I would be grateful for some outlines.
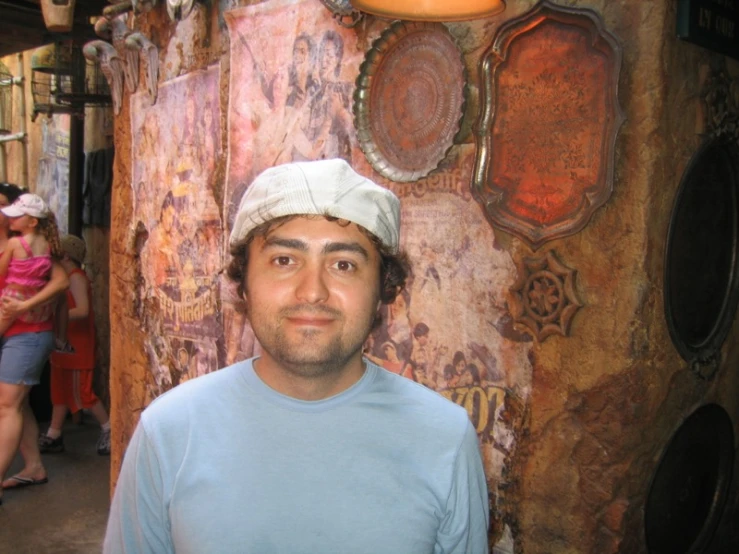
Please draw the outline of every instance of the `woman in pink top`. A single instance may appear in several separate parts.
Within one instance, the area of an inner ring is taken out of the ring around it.
[[[34,295],[24,300],[5,296],[2,300],[3,315],[13,321],[0,340],[0,480],[4,477],[19,447],[25,463],[24,468],[15,476],[3,481],[0,490],[0,503],[2,503],[2,489],[39,484],[47,482],[47,476],[37,445],[38,427],[28,400],[28,395],[32,386],[38,382],[45,363],[53,347],[52,317],[42,321],[26,322],[19,316],[55,299],[58,294],[68,288],[69,282],[65,271],[59,263],[52,262],[48,283]],[[6,206],[23,192],[13,185],[0,182],[0,207]],[[8,251],[10,221],[0,210],[0,252]],[[4,278],[0,278],[0,286],[4,286]]]
[[[0,209],[4,216],[10,218],[10,229],[19,235],[10,239],[0,259],[0,275],[6,276],[5,286],[0,296],[26,300],[34,296],[48,283],[51,276],[52,256],[59,261],[62,256],[59,234],[55,218],[42,198],[34,194],[23,194],[11,205]],[[53,306],[47,303],[19,315],[17,319],[29,323],[34,323],[49,320],[53,314]],[[4,316],[0,320],[0,335],[4,334],[14,320]]]

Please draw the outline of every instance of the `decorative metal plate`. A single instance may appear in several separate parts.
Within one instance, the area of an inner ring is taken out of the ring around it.
[[[591,10],[561,7],[544,0],[528,13],[503,25],[481,59],[480,80],[480,114],[475,128],[477,153],[471,191],[483,208],[490,223],[513,234],[535,248],[552,239],[574,234],[584,228],[594,211],[608,200],[612,192],[615,144],[617,133],[624,119],[617,97],[622,52],[615,37],[605,29],[599,16]]]
[[[661,459],[652,481],[645,508],[645,529],[648,553],[684,554],[704,552],[713,535],[720,520],[730,486],[735,453],[733,427],[730,417],[723,408],[715,404],[708,404],[698,409],[684,422],[673,436]]]
[[[342,26],[350,28],[355,26],[362,18],[363,16],[362,12],[356,10],[348,0],[320,0],[332,13],[336,21]]]
[[[371,164],[378,173],[394,181],[416,181],[436,169],[453,145],[455,137],[459,131],[464,110],[466,86],[465,69],[461,54],[455,40],[443,24],[439,23],[396,21],[374,42],[361,65],[354,96],[354,119],[360,146]]]
[[[665,259],[665,275],[664,300],[667,323],[672,340],[681,355],[701,377],[710,378],[718,367],[721,347],[730,329],[739,300],[739,215],[738,206],[739,150],[736,143],[715,139],[705,143],[695,154],[684,173],[676,198],[668,231]]]

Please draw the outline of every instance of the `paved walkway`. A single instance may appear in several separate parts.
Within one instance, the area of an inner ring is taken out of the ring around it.
[[[109,506],[109,485],[110,457],[97,455],[95,447],[99,432],[99,427],[92,416],[85,414],[84,425],[76,425],[68,419],[64,429],[66,452],[58,454],[44,454],[44,460],[50,480],[47,484],[16,490],[6,490],[0,508],[0,554],[100,554]],[[22,467],[22,460],[17,456],[8,475],[12,475]]]

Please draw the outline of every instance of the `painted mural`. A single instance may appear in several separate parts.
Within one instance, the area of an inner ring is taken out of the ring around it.
[[[219,367],[218,348],[222,326],[218,314],[218,277],[222,264],[222,229],[220,212],[213,195],[215,163],[220,153],[220,117],[218,100],[219,68],[215,66],[195,72],[160,85],[157,103],[153,106],[147,93],[131,95],[132,111],[133,162],[132,181],[135,217],[147,237],[140,247],[141,269],[141,301],[147,305],[152,315],[145,321],[152,338],[147,348],[156,385],[155,395],[179,383],[215,370]]]
[[[224,13],[231,38],[231,59],[243,62],[231,64],[229,111],[229,157],[227,174],[226,211],[229,227],[247,184],[264,169],[281,163],[342,157],[351,163],[363,156],[353,134],[351,103],[355,76],[363,55],[357,48],[355,32],[336,25],[327,9],[317,10],[314,2],[279,1],[234,10]],[[224,282],[223,309],[228,347],[226,361],[230,363],[257,354],[259,347],[253,337],[241,303],[230,284]]]
[[[402,247],[408,252],[412,262],[412,274],[405,290],[392,305],[383,307],[383,321],[365,346],[366,355],[387,369],[408,377],[435,390],[467,410],[480,438],[488,477],[500,475],[515,446],[515,430],[520,421],[531,383],[531,367],[528,358],[531,338],[514,331],[507,307],[509,289],[515,280],[516,266],[509,253],[495,246],[494,232],[474,202],[468,185],[475,154],[471,148],[462,148],[454,170],[437,173],[415,183],[405,184],[377,179],[400,196],[402,204]]]
[[[530,338],[515,331],[506,306],[509,290],[516,278],[516,268],[510,254],[495,246],[494,232],[471,195],[469,182],[474,162],[474,147],[460,147],[454,170],[445,170],[414,183],[394,183],[375,174],[357,144],[351,117],[351,99],[355,80],[364,54],[354,31],[337,26],[328,10],[317,10],[314,2],[277,1],[236,9],[224,14],[231,38],[231,59],[243,62],[231,64],[229,110],[229,150],[225,214],[229,227],[244,191],[253,178],[269,166],[291,161],[343,157],[359,171],[393,190],[402,199],[402,245],[412,258],[413,272],[406,291],[391,305],[383,307],[383,322],[366,343],[365,354],[383,367],[431,388],[466,408],[480,438],[488,477],[497,484],[490,491],[494,497],[515,448],[515,431],[520,425],[531,385]],[[224,281],[222,298],[227,351],[226,361],[230,363],[259,353],[259,347],[232,285]]]
[[[34,192],[46,200],[50,208],[55,214],[60,233],[66,235],[68,227],[69,197],[69,160],[70,138],[70,114],[55,114],[50,117],[41,118],[42,151],[38,161],[38,170],[36,186]]]

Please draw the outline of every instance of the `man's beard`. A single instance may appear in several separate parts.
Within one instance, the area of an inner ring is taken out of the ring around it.
[[[335,318],[334,325],[345,321],[341,312],[325,307],[307,306],[296,306],[282,309],[275,321],[271,321],[266,325],[254,325],[249,308],[247,312],[255,334],[263,350],[267,353],[283,368],[294,375],[306,378],[325,376],[341,372],[352,358],[361,351],[374,322],[374,316],[362,326],[349,335],[342,334],[343,326],[326,343],[324,330],[307,328],[295,332],[299,334],[298,338],[288,337],[281,323],[293,315],[327,315]]]

